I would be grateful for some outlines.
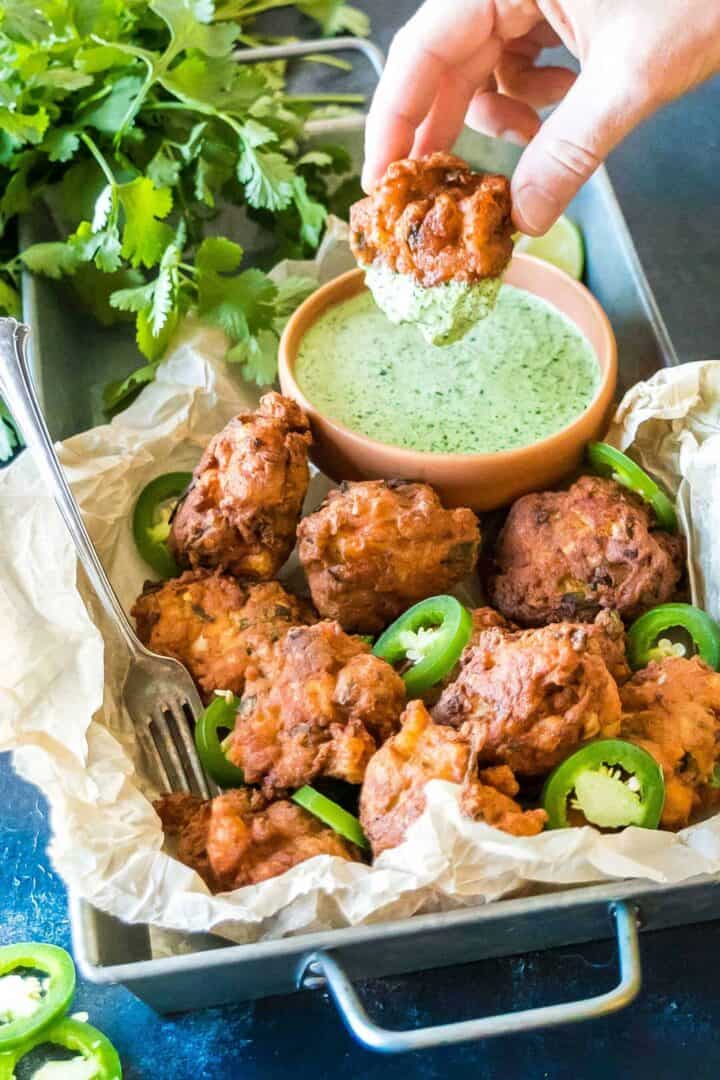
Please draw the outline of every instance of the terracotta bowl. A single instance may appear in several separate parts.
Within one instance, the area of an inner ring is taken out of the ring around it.
[[[404,449],[379,442],[351,430],[320,412],[303,394],[294,377],[294,367],[300,343],[308,328],[330,307],[356,295],[365,288],[363,270],[353,270],[323,285],[300,306],[287,324],[280,343],[279,372],[282,391],[301,405],[310,419],[314,435],[313,460],[320,469],[336,481],[348,480],[405,478],[431,483],[447,506],[467,506],[479,511],[497,508],[530,491],[551,487],[572,472],[579,465],[586,443],[600,436],[606,429],[617,380],[617,346],[608,317],[588,290],[561,270],[525,253],[514,255],[504,280],[550,302],[582,330],[597,354],[602,376],[596,396],[582,414],[562,431],[526,447],[493,453],[443,454]]]

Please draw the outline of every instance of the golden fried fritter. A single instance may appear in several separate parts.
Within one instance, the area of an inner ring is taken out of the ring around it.
[[[620,726],[620,700],[617,686],[602,655],[607,654],[614,663],[617,659],[618,642],[605,640],[601,629],[582,624],[561,623],[534,630],[514,632],[492,627],[477,636],[475,644],[463,653],[459,677],[444,690],[432,713],[436,721],[458,728],[469,740],[482,764],[507,764],[516,772],[526,775],[541,775],[554,767],[582,742],[599,736],[616,737]]]
[[[495,555],[497,570],[488,585],[493,604],[510,618],[524,626],[539,626],[560,620],[591,621],[601,608],[615,609],[625,619],[634,619],[648,609],[671,598],[681,576],[685,550],[683,538],[656,529],[652,509],[639,498],[612,480],[584,475],[566,491],[533,493],[515,501],[499,539]]]
[[[170,794],[154,803],[167,835],[178,837],[178,858],[199,873],[213,893],[227,891],[272,878],[317,855],[330,855],[353,861],[362,861],[360,850],[296,804],[283,800],[269,803],[259,792],[247,788],[228,792],[208,802],[187,794]]]
[[[246,782],[261,785],[268,796],[300,787],[321,774],[361,784],[368,761],[377,747],[396,730],[405,700],[405,685],[390,665],[372,655],[366,642],[346,635],[337,623],[325,622],[291,629],[275,648],[272,667],[263,675],[248,679],[240,715],[227,756],[244,771]]]
[[[521,836],[533,836],[542,832],[547,820],[547,812],[543,809],[523,810],[515,800],[520,788],[513,772],[507,764],[478,770],[477,778],[467,779],[462,788],[460,806],[464,815],[476,821],[482,821],[512,835]]]
[[[161,583],[148,583],[132,609],[140,640],[154,652],[180,660],[188,669],[206,700],[217,690],[229,690],[238,695],[242,694],[249,668],[266,669],[275,644],[292,626],[312,621],[310,605],[287,593],[277,581],[245,586],[228,575],[215,571],[198,570],[185,572],[180,578]]]
[[[484,631],[493,627],[509,630],[518,630],[514,624],[510,623],[498,612],[488,606],[471,609],[472,627],[471,636],[466,647],[466,651],[479,642]],[[436,703],[445,687],[456,680],[461,670],[462,657],[444,679],[423,694],[423,700],[428,707]]]
[[[717,792],[708,785],[716,763],[720,758],[720,676],[696,656],[689,659],[675,657],[649,664],[620,689],[623,709],[621,736],[641,746],[654,756],[664,771],[666,794],[661,826],[670,829],[682,828],[701,810],[717,801]]]
[[[350,243],[357,261],[364,266],[380,263],[391,271],[412,275],[421,286],[429,287],[450,281],[472,283],[502,274],[512,255],[512,234],[510,184],[504,176],[474,173],[463,160],[445,152],[437,152],[425,158],[400,160],[391,164],[371,195],[355,204],[350,211]]]
[[[475,567],[480,537],[477,519],[470,509],[445,510],[429,485],[397,481],[365,481],[347,484],[331,492],[320,510],[302,520],[298,529],[299,555],[307,576],[314,603],[322,615],[338,620],[345,629],[368,634],[379,631],[415,602],[450,590]]]
[[[452,728],[434,723],[425,706],[419,701],[411,701],[403,715],[401,730],[381,747],[368,764],[360,800],[360,819],[375,856],[403,841],[410,825],[422,814],[426,804],[425,786],[428,781],[438,779],[462,785],[461,806],[466,815],[516,835],[533,835],[542,831],[547,815],[541,810],[524,812],[512,797],[519,789],[510,768],[502,766],[477,772],[469,742],[465,736]]]
[[[309,482],[308,447],[312,440],[306,416],[294,401],[273,392],[264,396],[255,412],[240,414],[212,439],[194,472],[190,489],[174,516],[169,541],[170,549],[180,566],[219,568],[240,577],[261,580],[273,578],[290,555],[295,543],[295,531]]]

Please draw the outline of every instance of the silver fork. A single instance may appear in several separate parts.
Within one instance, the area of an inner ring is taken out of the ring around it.
[[[207,798],[218,790],[202,769],[194,743],[192,728],[203,707],[190,674],[180,662],[152,653],[138,640],[112,587],[86,529],[79,508],[68,484],[54,448],[33,384],[28,360],[27,345],[30,328],[11,318],[0,318],[0,393],[18,425],[46,486],[52,495],[71,536],[88,579],[103,608],[127,646],[130,656],[130,664],[123,689],[123,701],[144,746],[169,791],[191,792]]]

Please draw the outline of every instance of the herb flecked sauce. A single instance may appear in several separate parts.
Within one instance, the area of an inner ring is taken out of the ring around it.
[[[537,296],[509,285],[502,285],[494,311],[475,325],[461,341],[438,348],[427,344],[415,326],[390,324],[367,290],[327,310],[302,338],[294,372],[302,392],[323,414],[350,428],[382,443],[415,450],[443,453],[487,453],[527,446],[561,430],[585,410],[595,396],[600,380],[600,368],[593,349],[581,331],[555,308]]]

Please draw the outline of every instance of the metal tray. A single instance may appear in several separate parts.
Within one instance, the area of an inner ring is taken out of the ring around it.
[[[75,956],[83,976],[96,983],[121,983],[161,1013],[328,986],[347,1026],[365,1046],[387,1052],[421,1048],[603,1015],[628,1004],[640,989],[637,931],[711,920],[718,915],[717,879],[698,879],[669,888],[637,880],[560,890],[537,896],[503,900],[477,908],[239,946],[206,934],[183,939],[180,955],[157,956],[155,931],[145,926],[128,926],[71,897],[71,916]],[[609,937],[616,932],[621,976],[615,989],[588,1000],[407,1032],[384,1031],[367,1019],[349,980],[403,973]],[[569,210],[584,231],[587,253],[586,282],[610,316],[619,344],[620,390],[678,361],[605,170],[599,169]],[[24,286],[25,317],[34,327],[34,372],[54,436],[61,438],[101,421],[100,392],[102,384],[131,370],[138,360],[126,331],[99,329],[74,312],[57,286],[27,277]],[[474,166],[511,174],[520,152],[513,146],[465,132],[456,147]],[[243,52],[243,59],[288,56],[319,50],[360,50],[379,72],[383,59],[372,44],[354,39]],[[359,162],[362,150],[362,116],[313,124],[310,139],[343,141]],[[46,224],[33,222],[30,229],[36,238]]]

